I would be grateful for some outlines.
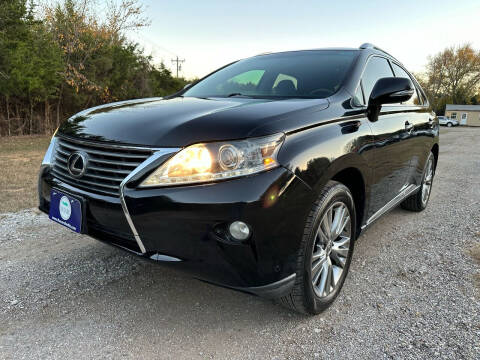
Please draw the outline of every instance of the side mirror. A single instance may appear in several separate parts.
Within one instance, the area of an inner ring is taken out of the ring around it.
[[[378,80],[374,86],[370,95],[369,101],[368,103],[369,107],[378,107],[383,104],[387,104],[403,102],[409,100],[414,93],[414,87],[410,79],[404,78],[386,77]]]

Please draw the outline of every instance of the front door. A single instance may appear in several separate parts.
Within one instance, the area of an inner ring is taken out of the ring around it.
[[[467,125],[467,118],[468,114],[466,113],[462,113],[461,115],[461,119],[460,124],[463,125]]]
[[[409,148],[409,140],[414,124],[410,123],[411,118],[400,108],[393,106],[383,106],[377,120],[370,123],[374,139],[374,147],[372,161],[374,177],[372,186],[370,190],[370,197],[368,213],[368,219],[382,208],[405,188],[411,169],[412,149]],[[375,56],[369,59],[362,77],[362,83],[366,100],[368,99],[375,83],[381,78],[394,76],[388,60],[382,57]]]

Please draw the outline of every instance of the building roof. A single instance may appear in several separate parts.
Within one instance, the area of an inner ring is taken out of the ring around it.
[[[446,107],[446,111],[450,110],[450,111],[454,110],[461,111],[480,111],[480,105],[463,105],[447,104]]]

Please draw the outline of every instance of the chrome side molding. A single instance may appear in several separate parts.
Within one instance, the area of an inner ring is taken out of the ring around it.
[[[362,230],[373,223],[376,220],[399,204],[405,199],[419,189],[421,185],[410,184],[400,191],[400,193],[391,200],[370,217],[367,221],[361,228]]]
[[[125,199],[124,195],[124,191],[126,184],[134,178],[149,170],[150,166],[161,159],[161,158],[173,153],[180,151],[180,148],[164,148],[162,149],[156,149],[156,151],[136,168],[121,182],[120,187],[120,200],[122,207],[124,213],[130,228],[139,247],[142,253],[145,254],[146,253],[146,249],[141,239],[130,215]]]

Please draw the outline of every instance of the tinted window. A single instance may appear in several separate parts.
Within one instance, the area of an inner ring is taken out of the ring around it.
[[[183,94],[184,96],[203,97],[225,97],[232,94],[239,94],[255,97],[283,97],[320,98],[328,97],[338,91],[349,69],[359,52],[355,50],[320,50],[312,51],[291,52],[258,56],[239,61],[220,70],[194,85]]]
[[[233,77],[222,83],[217,85],[217,91],[230,94],[233,93],[247,93],[257,88],[258,85],[265,72],[264,70],[251,70],[236,75]]]
[[[402,68],[394,63],[392,63],[392,66],[396,77],[406,78],[411,80],[413,85],[413,82],[411,78],[407,72]],[[418,105],[422,103],[419,100],[418,94],[418,90],[416,90],[411,98],[407,101],[401,104],[415,105]]]
[[[369,61],[363,74],[362,80],[364,89],[364,93],[365,97],[368,101],[371,92],[376,82],[381,78],[394,76],[387,60],[383,58],[377,57],[372,57]]]

